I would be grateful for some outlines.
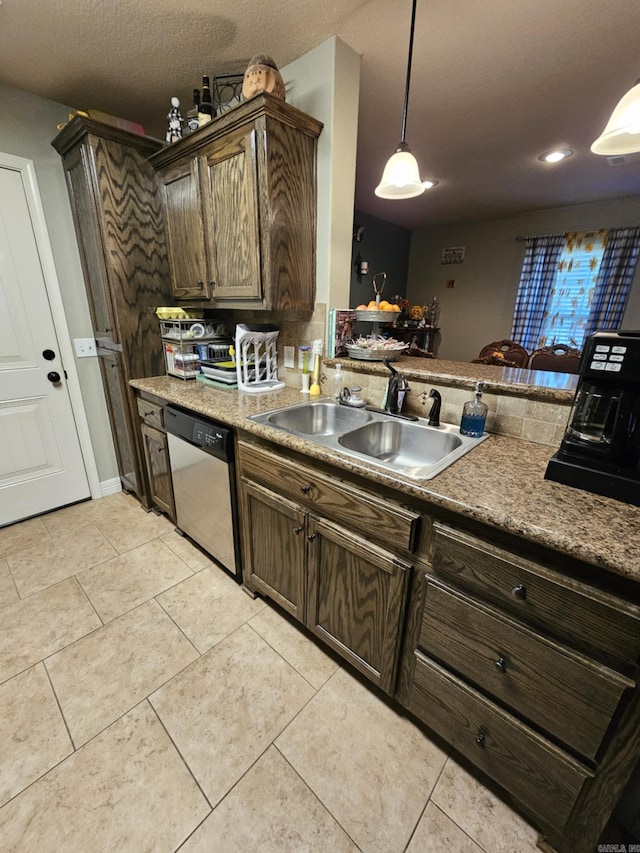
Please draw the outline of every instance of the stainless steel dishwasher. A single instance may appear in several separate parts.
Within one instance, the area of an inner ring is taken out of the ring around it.
[[[233,431],[210,420],[193,415],[167,404],[164,409],[164,423],[167,433],[178,530],[196,542],[217,562],[240,580],[241,574],[234,467]]]

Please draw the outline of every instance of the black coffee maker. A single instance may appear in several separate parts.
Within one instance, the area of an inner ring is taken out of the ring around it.
[[[640,507],[640,331],[600,331],[590,336],[585,343],[581,361],[579,381],[567,428],[559,450],[548,463],[545,478],[629,503]]]

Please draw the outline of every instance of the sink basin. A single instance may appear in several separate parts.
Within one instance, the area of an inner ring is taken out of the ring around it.
[[[399,467],[412,468],[436,463],[462,445],[462,437],[423,425],[395,420],[386,420],[370,423],[340,436],[338,440],[342,447]]]
[[[365,424],[371,420],[370,414],[363,409],[345,407],[328,402],[306,403],[280,410],[269,414],[265,421],[270,425],[282,429],[310,436],[335,435]]]
[[[350,408],[325,399],[300,404],[247,417],[252,421],[304,438],[313,443],[332,450],[337,455],[372,464],[413,480],[427,480],[435,476],[488,437],[486,433],[480,439],[460,435],[458,426],[443,423],[439,427],[429,426],[426,419],[408,420],[375,410],[370,411],[360,408]]]

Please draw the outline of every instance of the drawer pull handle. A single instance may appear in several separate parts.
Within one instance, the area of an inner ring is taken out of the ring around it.
[[[504,658],[500,657],[494,662],[494,666],[502,673],[506,673],[506,662]]]
[[[143,417],[149,417],[153,415],[155,413],[152,411],[146,411],[143,413]]]
[[[309,542],[313,542],[316,538],[316,534],[311,534],[307,536],[307,538]]]
[[[301,489],[302,493],[306,495],[310,493],[312,487],[308,485],[304,486],[302,486]]]
[[[527,591],[524,585],[520,584],[512,590],[512,594],[516,599],[521,600],[525,600],[527,596]]]
[[[297,535],[302,532],[304,528],[302,526],[298,526],[293,528],[293,532]]]
[[[484,749],[485,745],[485,736],[483,732],[478,732],[477,736],[475,738],[475,742],[478,747],[482,749]]]

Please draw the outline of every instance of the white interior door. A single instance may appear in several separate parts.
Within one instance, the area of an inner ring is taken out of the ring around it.
[[[53,319],[23,174],[20,170],[2,165],[0,169],[0,526],[88,497],[90,490]]]

